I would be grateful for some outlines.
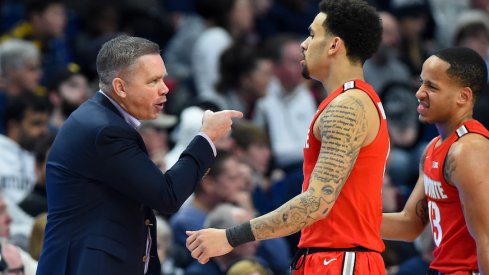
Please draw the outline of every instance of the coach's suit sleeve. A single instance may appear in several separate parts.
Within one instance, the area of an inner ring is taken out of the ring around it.
[[[102,182],[124,194],[148,206],[161,212],[170,214],[176,212],[183,203],[192,193],[215,158],[210,144],[203,136],[196,136],[185,150],[176,164],[164,174],[150,159],[146,152],[142,150],[138,142],[137,133],[129,129],[118,127],[105,127],[99,131],[95,143],[97,154],[102,162],[105,171],[101,172]]]

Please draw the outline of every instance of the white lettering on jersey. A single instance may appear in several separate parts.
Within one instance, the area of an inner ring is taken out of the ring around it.
[[[385,112],[383,106],[381,102],[377,102],[378,107],[381,113],[383,119],[386,120],[386,117]]]
[[[441,182],[433,180],[426,175],[424,175],[424,180],[425,194],[430,197],[434,199],[447,199],[448,197],[445,193],[443,188]]]
[[[308,129],[308,130],[305,142],[304,148],[307,149],[309,148],[309,137],[310,129]]]

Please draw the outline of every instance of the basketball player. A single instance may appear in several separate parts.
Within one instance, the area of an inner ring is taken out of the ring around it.
[[[378,97],[372,87],[363,81],[363,64],[377,49],[381,40],[382,29],[379,17],[375,10],[362,0],[323,0],[320,4],[320,12],[309,27],[310,35],[301,45],[304,56],[302,63],[304,77],[320,80],[329,95],[320,105],[307,134],[304,151],[304,175],[303,192],[274,211],[228,230],[207,229],[188,233],[187,246],[194,257],[204,264],[212,257],[227,253],[242,243],[285,236],[302,230],[298,253],[291,264],[295,274],[385,274],[385,268],[380,253],[384,248],[380,235],[381,215],[381,188],[384,169],[389,147],[389,141],[385,117]]]
[[[431,224],[434,242],[436,246],[428,274],[489,274],[489,191],[489,131],[471,117],[476,96],[487,86],[487,69],[483,59],[475,51],[465,48],[449,48],[438,52],[427,59],[423,66],[421,74],[421,86],[417,92],[419,118],[422,122],[435,124],[439,134],[427,147],[420,162],[419,179],[403,211],[399,213],[384,214],[382,223],[381,232],[383,238],[411,241],[422,232],[429,220]]]

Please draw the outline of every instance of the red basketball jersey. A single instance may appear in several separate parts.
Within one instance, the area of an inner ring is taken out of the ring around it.
[[[315,116],[310,126],[304,150],[304,173],[303,192],[308,189],[310,177],[317,161],[322,142],[313,135],[314,124],[319,115],[331,101],[344,91],[355,88],[364,92],[370,97],[377,108],[380,119],[380,125],[378,133],[373,142],[360,150],[354,166],[333,207],[326,218],[322,219],[307,227],[303,228],[300,241],[299,247],[347,248],[361,246],[381,253],[384,249],[384,244],[380,237],[380,230],[382,215],[381,190],[386,161],[389,150],[389,141],[386,118],[382,105],[378,96],[370,85],[360,80],[354,80],[344,84],[331,94],[321,103]]]
[[[470,133],[476,133],[489,138],[489,131],[481,124],[475,120],[471,120],[464,123],[444,141],[437,146],[441,136],[436,137],[427,149],[424,164],[424,184],[425,192],[428,202],[429,213],[433,236],[436,247],[434,251],[434,258],[430,267],[444,273],[467,270],[478,270],[476,247],[475,241],[469,233],[466,225],[459,195],[457,188],[446,181],[443,172],[444,163],[451,145],[464,135]]]

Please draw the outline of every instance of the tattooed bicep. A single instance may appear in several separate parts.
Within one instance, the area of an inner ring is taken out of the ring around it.
[[[452,176],[456,168],[455,162],[455,158],[451,152],[449,151],[446,157],[444,162],[443,173],[444,177],[447,182],[453,182],[452,180]]]
[[[352,168],[361,147],[366,136],[368,127],[366,119],[366,112],[364,104],[356,98],[350,95],[344,95],[342,99],[331,103],[319,118],[319,130],[321,138],[321,151],[311,178],[324,185],[320,188],[327,193],[337,195],[339,191],[338,185],[343,184]],[[335,184],[326,186],[327,182]],[[332,189],[327,186],[332,186]]]
[[[424,169],[424,165],[426,157],[428,145],[423,152],[421,157],[419,161],[419,168],[422,172]]]
[[[427,198],[425,197],[417,202],[416,205],[416,214],[423,226],[427,224],[429,220],[428,203]]]
[[[366,136],[368,127],[366,117],[366,108],[360,99],[345,94],[341,100],[331,102],[320,117],[320,122],[319,127],[321,140],[325,140],[331,138],[337,141],[357,142],[363,142],[363,138]]]

